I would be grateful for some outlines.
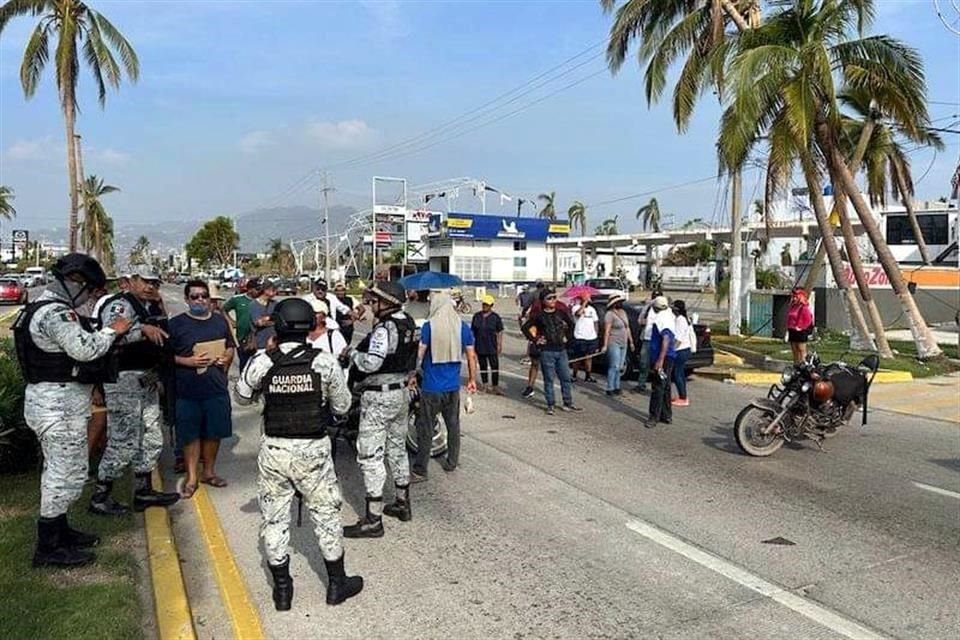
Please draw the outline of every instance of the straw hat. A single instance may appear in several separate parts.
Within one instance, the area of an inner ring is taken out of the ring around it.
[[[217,282],[210,279],[207,283],[211,300],[224,300],[225,298],[221,295],[219,290],[219,286]]]

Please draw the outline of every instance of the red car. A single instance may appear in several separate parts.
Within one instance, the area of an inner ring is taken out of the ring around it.
[[[28,301],[28,293],[27,288],[22,285],[18,279],[0,277],[0,304],[26,304]]]

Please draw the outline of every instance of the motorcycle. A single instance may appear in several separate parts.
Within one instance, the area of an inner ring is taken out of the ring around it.
[[[772,385],[766,397],[754,400],[737,415],[734,425],[735,438],[738,445],[748,455],[759,457],[770,456],[782,447],[783,443],[807,439],[813,440],[822,448],[823,440],[835,435],[837,428],[847,424],[858,409],[862,411],[862,426],[867,423],[867,401],[870,388],[878,370],[880,361],[877,355],[866,356],[856,367],[840,362],[823,365],[816,354],[810,354],[803,363],[787,367],[783,372],[780,383]]]

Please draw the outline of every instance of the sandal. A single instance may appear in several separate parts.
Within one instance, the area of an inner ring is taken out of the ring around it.
[[[198,484],[188,484],[184,483],[180,491],[180,497],[183,499],[190,499],[198,489]]]
[[[209,478],[204,478],[200,480],[201,483],[209,485],[213,487],[222,488],[228,486],[228,482],[222,478],[218,476],[213,476]]]

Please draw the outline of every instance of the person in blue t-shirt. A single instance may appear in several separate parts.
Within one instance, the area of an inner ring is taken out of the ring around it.
[[[649,343],[650,364],[654,374],[649,404],[649,415],[644,427],[653,428],[660,422],[667,424],[672,423],[672,410],[670,394],[672,373],[676,356],[675,321],[673,313],[669,310],[667,297],[659,296],[654,299],[652,306],[654,313],[652,320],[653,326]]]
[[[423,376],[421,388],[420,416],[418,422],[418,448],[411,475],[413,483],[426,479],[434,428],[438,415],[442,415],[447,429],[447,457],[439,463],[445,471],[453,471],[458,465],[460,442],[460,381],[462,361],[465,354],[468,367],[467,391],[475,394],[477,364],[473,337],[470,327],[460,319],[448,294],[437,293],[432,296],[429,320],[422,326],[418,358],[421,363]]]

